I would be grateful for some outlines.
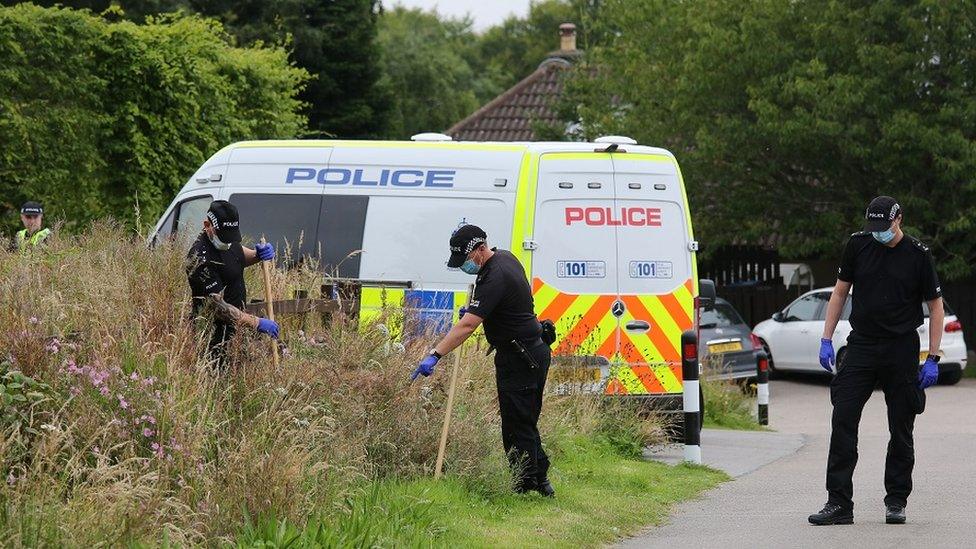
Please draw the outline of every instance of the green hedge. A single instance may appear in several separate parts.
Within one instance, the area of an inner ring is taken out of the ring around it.
[[[48,222],[63,218],[67,231],[105,215],[134,225],[138,210],[145,224],[155,219],[194,170],[211,154],[233,140],[294,137],[304,131],[306,124],[297,95],[309,77],[305,71],[288,64],[286,50],[264,47],[236,48],[218,22],[194,16],[172,15],[149,20],[145,25],[108,21],[89,12],[24,4],[0,10],[0,230],[7,232],[20,224],[16,211],[22,201],[37,198],[45,203]]]

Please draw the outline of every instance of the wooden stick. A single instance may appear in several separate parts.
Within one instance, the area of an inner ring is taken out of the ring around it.
[[[460,346],[456,351],[452,372],[442,431],[439,446],[435,469],[435,479],[439,479],[442,475],[442,470],[445,454],[448,435],[450,426],[454,399],[462,351]]]
[[[447,439],[450,426],[457,381],[463,348],[463,343],[455,350],[455,354],[444,419],[435,468],[435,479],[439,479],[442,475],[443,462],[445,456]],[[470,284],[466,303],[470,304],[474,291],[474,286]]]
[[[262,266],[265,294],[266,307],[269,320],[274,321],[275,319],[273,307],[273,300],[271,288],[270,269],[270,265],[268,261],[261,261]],[[275,368],[279,368],[279,362],[277,342],[274,338],[269,338],[272,352],[273,364]],[[262,236],[261,244],[266,244],[266,240]]]

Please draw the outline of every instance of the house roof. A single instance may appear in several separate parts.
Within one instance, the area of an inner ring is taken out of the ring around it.
[[[537,137],[534,130],[537,124],[558,124],[563,123],[556,113],[557,101],[563,90],[563,79],[572,62],[581,52],[575,50],[556,52],[540,64],[536,70],[517,84],[444,132],[460,141],[536,141]]]

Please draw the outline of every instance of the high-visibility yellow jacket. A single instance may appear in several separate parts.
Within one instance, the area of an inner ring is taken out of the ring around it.
[[[30,247],[35,247],[42,243],[51,233],[50,229],[46,228],[36,232],[28,238],[26,228],[16,233],[15,238],[16,246],[18,250],[24,251]]]

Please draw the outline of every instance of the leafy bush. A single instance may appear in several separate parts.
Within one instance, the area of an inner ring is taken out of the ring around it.
[[[308,76],[303,70],[290,66],[284,49],[263,47],[235,48],[218,22],[194,16],[167,16],[149,20],[145,26],[127,22],[112,23],[83,11],[22,5],[0,8],[0,142],[3,146],[0,163],[0,226],[11,230],[18,217],[9,213],[27,199],[43,200],[49,220],[63,219],[71,230],[87,226],[89,221],[109,215],[130,224],[137,222],[137,208],[146,219],[155,219],[193,172],[210,155],[228,143],[241,139],[294,137],[306,127],[297,96]]]

